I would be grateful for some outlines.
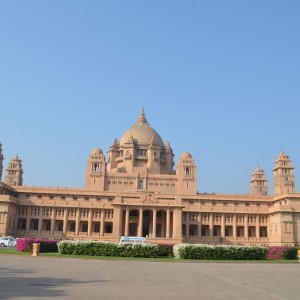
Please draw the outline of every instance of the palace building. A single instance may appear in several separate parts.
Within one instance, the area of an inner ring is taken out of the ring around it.
[[[276,158],[273,173],[274,195],[268,195],[268,181],[263,170],[257,166],[253,172],[250,184],[250,193],[246,195],[229,195],[200,193],[197,189],[197,167],[192,155],[186,152],[181,155],[175,166],[173,150],[169,142],[164,142],[160,136],[149,124],[143,109],[135,124],[123,134],[119,140],[115,139],[106,156],[101,149],[96,148],[88,155],[84,188],[49,188],[23,185],[23,173],[22,160],[17,156],[8,163],[4,178],[2,145],[0,143],[0,235],[10,235],[18,237],[37,237],[45,239],[101,240],[118,241],[121,236],[131,236],[146,237],[149,242],[174,244],[182,242],[193,243],[255,245],[291,245],[299,246],[300,236],[300,193],[295,193],[295,181],[294,170],[289,156],[281,152]]]

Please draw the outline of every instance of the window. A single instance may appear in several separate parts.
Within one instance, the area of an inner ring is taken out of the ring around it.
[[[140,179],[138,182],[138,189],[143,189],[143,179]]]
[[[98,163],[94,163],[93,166],[93,172],[97,172],[99,168],[99,164]]]
[[[186,176],[190,175],[190,168],[189,167],[185,167],[185,175],[188,175]]]

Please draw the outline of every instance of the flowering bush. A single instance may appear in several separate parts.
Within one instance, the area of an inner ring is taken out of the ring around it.
[[[102,256],[127,257],[140,257],[144,258],[155,257],[158,255],[158,245],[154,244],[128,243],[99,242],[97,241],[60,241],[58,244],[59,253],[62,254],[79,255]]]
[[[267,259],[296,259],[297,257],[297,248],[293,247],[283,246],[272,246],[268,248]]]
[[[173,247],[174,257],[182,259],[196,259],[219,260],[223,259],[228,260],[256,260],[265,259],[268,250],[264,247],[259,247],[237,246],[216,246],[200,244],[178,244]]]
[[[37,239],[23,238],[18,238],[17,241],[16,247],[17,251],[24,252],[32,252],[33,244],[34,243],[39,243],[40,245],[40,251],[41,253],[50,252],[58,252],[57,241],[51,241],[53,240],[47,241],[43,240],[36,238]]]
[[[17,241],[16,246],[16,250],[20,252],[30,252],[32,249],[32,243],[30,239],[26,238],[18,238]]]

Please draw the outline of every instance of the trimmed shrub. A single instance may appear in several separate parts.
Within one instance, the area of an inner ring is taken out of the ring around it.
[[[258,260],[265,259],[268,249],[264,247],[259,247],[237,246],[225,246],[227,245],[219,246],[215,246],[200,244],[178,244],[173,247],[174,257],[182,259],[195,259],[218,260]]]
[[[292,247],[293,248],[285,249],[283,252],[282,258],[285,259],[297,259],[297,252],[298,248]]]
[[[154,244],[128,243],[99,242],[94,241],[60,241],[58,244],[59,254],[79,255],[100,256],[128,257],[132,257],[151,258],[158,256],[158,245]]]
[[[270,259],[296,259],[297,257],[297,248],[293,247],[285,246],[272,246],[268,248],[267,258]]]
[[[173,257],[174,257],[173,250],[174,244],[158,244],[158,256]]]
[[[24,252],[32,252],[33,248],[33,243],[39,243],[40,245],[40,253],[53,252],[58,252],[57,241],[53,241],[51,240],[47,241],[39,239],[22,238],[18,238],[17,240],[16,249],[17,251]]]

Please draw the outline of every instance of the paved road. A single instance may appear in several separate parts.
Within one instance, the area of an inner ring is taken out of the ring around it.
[[[223,299],[295,299],[300,300],[300,264],[229,263],[184,263],[129,261],[111,261],[49,258],[43,257],[31,257],[0,255],[0,299],[10,300],[15,299],[83,299],[87,300],[94,299],[165,299]]]

